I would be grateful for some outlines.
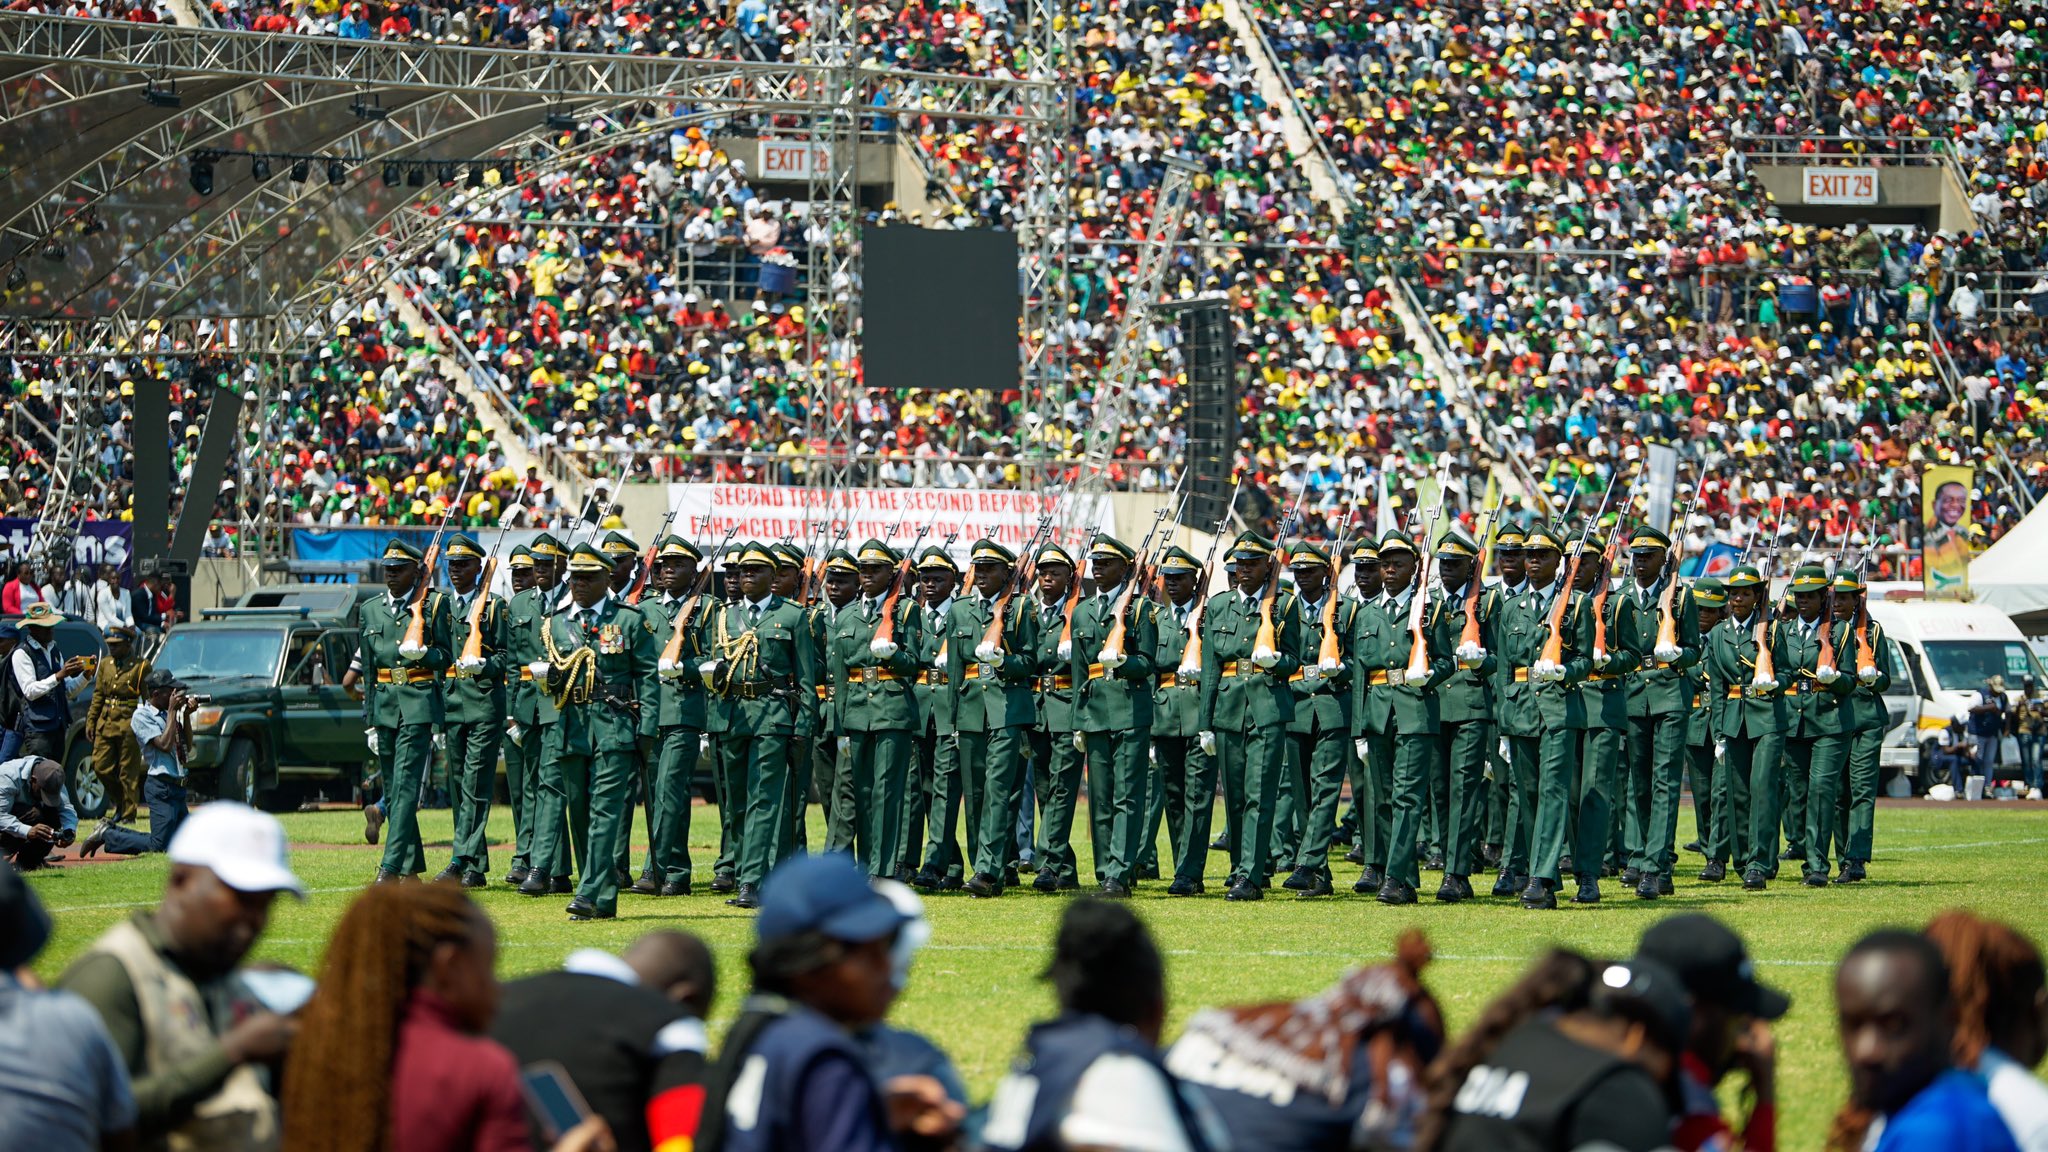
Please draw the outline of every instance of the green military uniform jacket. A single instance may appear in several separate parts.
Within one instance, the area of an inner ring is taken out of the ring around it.
[[[1388,596],[1376,610],[1380,620],[1372,630],[1372,643],[1359,645],[1361,669],[1370,683],[1363,722],[1365,730],[1373,733],[1436,734],[1439,722],[1439,705],[1434,688],[1456,670],[1453,653],[1457,638],[1447,632],[1445,606],[1432,590],[1417,589],[1413,594],[1426,597],[1422,613],[1422,630],[1428,649],[1428,674],[1419,684],[1406,678],[1415,638],[1410,629],[1411,598]]]
[[[957,699],[947,683],[951,660],[949,616],[961,601],[955,596],[939,606],[921,606],[925,625],[918,672],[913,687],[913,698],[918,711],[917,731],[922,735],[929,727],[938,735],[954,734],[959,730],[956,717]],[[944,665],[939,664],[943,655]]]
[[[1661,623],[1659,597],[1670,578],[1666,575],[1655,585],[1645,590],[1631,578],[1609,599],[1622,601],[1621,610],[1638,642],[1639,664],[1629,678],[1629,714],[1632,718],[1691,713],[1692,679],[1685,673],[1699,664],[1703,656],[1697,608],[1689,585],[1680,584],[1671,597],[1675,631],[1681,655],[1667,663],[1659,663],[1654,656]]]
[[[1707,662],[1703,659],[1680,671],[1688,695],[1687,742],[1689,746],[1710,746],[1716,738],[1718,712],[1720,702],[1711,684]],[[1704,655],[1704,637],[1701,651]]]
[[[1287,590],[1277,591],[1271,612],[1278,660],[1270,669],[1260,669],[1252,662],[1261,613],[1258,601],[1233,588],[1208,599],[1200,626],[1203,654],[1197,731],[1242,731],[1246,726],[1281,727],[1292,721],[1294,697],[1287,680],[1299,669],[1303,627],[1298,596]]]
[[[125,738],[130,732],[130,721],[141,700],[144,681],[153,669],[149,660],[132,653],[125,663],[118,663],[110,656],[100,658],[94,672],[93,697],[87,709],[86,730],[96,737]]]
[[[1637,632],[1637,616],[1626,608],[1626,594],[1610,590],[1601,612],[1595,616],[1596,593],[1584,594],[1588,618],[1597,628],[1600,618],[1605,618],[1605,645],[1608,662],[1604,670],[1591,667],[1592,646],[1589,641],[1587,679],[1579,685],[1589,728],[1627,729],[1632,700],[1632,674],[1643,665],[1645,652],[1654,645],[1654,631],[1647,638]]]
[[[715,600],[708,596],[644,599],[638,607],[654,643],[658,668],[660,658],[668,651],[685,608],[694,602],[687,619],[682,619],[683,636],[676,648],[675,660],[682,674],[658,681],[658,724],[660,728],[685,727],[701,731],[707,727],[709,707],[699,668],[708,655],[707,632],[710,615],[720,610]]]
[[[1383,640],[1381,634],[1387,625],[1383,609],[1385,598],[1382,593],[1369,598],[1347,597],[1354,606],[1350,634],[1343,639],[1349,671],[1351,732],[1355,738],[1367,732],[1366,720],[1374,691],[1369,683],[1370,675],[1366,662],[1374,656]],[[1378,691],[1384,693],[1387,689],[1383,685]]]
[[[1154,692],[1152,736],[1190,738],[1199,733],[1200,673],[1184,681],[1178,671],[1185,653],[1189,634],[1181,609],[1169,604],[1154,612],[1155,643],[1152,655],[1156,684]],[[1190,620],[1199,600],[1191,598],[1186,610]]]
[[[830,664],[829,649],[836,611],[827,600],[820,600],[803,608],[805,626],[808,632],[815,683],[810,687],[817,705],[817,735],[837,737],[838,722],[834,697],[834,686]]]
[[[415,661],[406,661],[398,652],[410,624],[409,601],[394,605],[388,594],[365,601],[359,606],[359,645],[357,659],[364,682],[366,720],[372,727],[393,728],[408,725],[442,725],[445,717],[440,677],[452,660],[449,603],[447,595],[429,589],[423,611],[423,638],[427,651]]]
[[[841,733],[899,730],[919,731],[919,714],[912,690],[918,671],[930,661],[924,655],[924,611],[906,594],[896,603],[894,641],[898,650],[886,660],[876,657],[869,648],[878,628],[880,598],[876,598],[876,618],[870,620],[868,602],[865,598],[850,603],[836,615],[830,650],[834,703]]]
[[[519,592],[509,601],[506,643],[510,658],[517,671],[509,673],[519,678],[512,690],[510,702],[510,720],[530,729],[536,725],[553,723],[559,716],[552,700],[527,670],[533,663],[547,659],[541,639],[541,627],[558,592],[534,587]]]
[[[1504,598],[1498,587],[1482,587],[1478,598],[1479,642],[1488,654],[1476,669],[1456,668],[1456,646],[1462,642],[1468,613],[1468,602],[1463,594],[1447,598],[1440,603],[1443,627],[1448,637],[1448,650],[1453,662],[1453,672],[1435,687],[1440,722],[1485,721],[1491,719],[1491,706],[1500,660],[1496,651],[1497,633]]]
[[[1716,735],[1726,738],[1752,738],[1784,731],[1789,718],[1782,688],[1758,696],[1750,688],[1758,649],[1752,622],[1743,626],[1725,618],[1708,637],[1708,659],[1713,693],[1718,699]],[[1767,624],[1766,641],[1770,646],[1778,683],[1787,683],[1789,657],[1778,621]]]
[[[973,735],[1008,727],[1030,727],[1035,721],[1039,634],[1037,616],[1023,597],[1013,597],[1006,611],[997,661],[982,663],[975,654],[986,635],[997,604],[971,593],[954,601],[948,617],[947,679],[955,699],[956,731]]]
[[[1299,653],[1302,667],[1289,676],[1290,688],[1294,696],[1293,716],[1287,728],[1291,733],[1351,733],[1353,725],[1357,617],[1363,605],[1357,599],[1338,596],[1334,589],[1325,591],[1325,597],[1337,596],[1331,627],[1343,666],[1338,673],[1311,684],[1304,674],[1310,666],[1319,666],[1324,635],[1323,612],[1329,601],[1313,606],[1302,600],[1302,647]]]
[[[707,703],[707,730],[740,736],[773,735],[808,737],[817,730],[820,703],[814,687],[818,682],[815,644],[804,608],[782,597],[771,595],[759,624],[749,623],[750,606],[743,602],[716,606],[708,597],[704,610],[712,613],[706,628],[707,658],[718,661],[717,698]],[[907,718],[909,706],[906,691],[903,707]]]
[[[451,659],[445,682],[445,718],[450,724],[484,723],[502,724],[508,715],[507,671],[512,667],[507,650],[508,613],[506,600],[480,588],[477,593],[485,597],[484,608],[478,627],[483,668],[467,673]],[[449,594],[457,660],[473,632],[469,610],[475,599]]]
[[[1890,712],[1883,697],[1892,684],[1887,667],[1885,634],[1875,619],[1867,624],[1867,637],[1878,676],[1875,683],[1867,686],[1857,680],[1855,629],[1852,621],[1839,621],[1836,639],[1837,661],[1844,679],[1851,683],[1850,690],[1839,697],[1838,722],[1843,733],[1853,733],[1887,729],[1890,725]]]
[[[554,668],[544,689],[554,696],[566,665],[578,650],[591,649],[596,682],[590,701],[561,708],[559,723],[560,753],[573,756],[636,749],[639,737],[655,737],[659,728],[658,649],[640,611],[609,595],[592,610],[579,613],[566,608],[547,619],[543,645]]]
[[[1789,663],[1779,666],[1778,680],[1782,683],[1787,705],[1785,736],[1792,739],[1809,739],[1842,733],[1838,705],[1840,700],[1849,694],[1855,684],[1853,667],[1845,671],[1841,666],[1845,662],[1853,664],[1853,652],[1844,653],[1838,646],[1833,655],[1838,676],[1832,684],[1821,684],[1815,676],[1822,654],[1822,629],[1830,626],[1830,621],[1816,620],[1810,632],[1803,622],[1796,619],[1779,623]]]
[[[1584,699],[1576,687],[1592,672],[1593,618],[1586,596],[1564,590],[1562,572],[1556,582],[1544,588],[1532,588],[1518,597],[1504,616],[1507,634],[1502,639],[1507,664],[1500,719],[1504,734],[1527,737],[1540,736],[1545,729],[1582,729],[1588,726]],[[1553,594],[1569,596],[1559,621],[1560,654],[1565,673],[1563,682],[1539,683],[1533,679],[1533,669],[1548,641],[1551,610],[1555,603]]]
[[[1060,634],[1065,630],[1064,600],[1048,604],[1035,595],[1031,600],[1031,610],[1036,613],[1039,629],[1039,637],[1036,655],[1036,670],[1039,674],[1036,724],[1051,733],[1062,734],[1075,732],[1074,692],[1069,660],[1062,660],[1057,652]]]
[[[1152,654],[1158,641],[1152,603],[1134,592],[1125,613],[1124,663],[1111,673],[1097,661],[1115,624],[1117,594],[1084,596],[1075,607],[1069,670],[1076,688],[1076,727],[1083,732],[1130,732],[1141,729],[1149,733],[1156,680]]]

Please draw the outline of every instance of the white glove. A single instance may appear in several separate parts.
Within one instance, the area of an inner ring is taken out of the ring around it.
[[[432,746],[438,752],[445,751],[446,743],[445,733],[439,731],[435,731],[432,737]]]
[[[1477,668],[1483,663],[1487,656],[1487,650],[1476,644],[1460,644],[1455,653],[1457,666],[1468,670]]]
[[[1215,734],[1211,731],[1200,731],[1197,736],[1198,747],[1204,755],[1214,755],[1216,750],[1216,741]]]
[[[411,661],[421,659],[428,651],[424,645],[401,645],[397,651],[401,658]]]
[[[1324,674],[1319,664],[1306,664],[1301,668],[1302,682],[1312,687],[1320,685],[1324,678]]]
[[[1507,739],[1503,737],[1498,740],[1497,750],[1500,760],[1504,763],[1511,763],[1511,750]]]
[[[524,730],[522,726],[515,722],[510,722],[507,727],[506,733],[508,738],[517,746],[523,747]]]
[[[1879,670],[1874,666],[1868,666],[1858,670],[1858,681],[1865,686],[1875,685],[1879,677]]]
[[[1724,739],[1716,739],[1714,746],[1714,752],[1717,759],[1725,756],[1726,750],[1726,744]]]
[[[698,667],[698,672],[703,682],[708,686],[714,682],[717,666],[717,662],[708,660],[701,663]]]
[[[1609,654],[1603,650],[1595,650],[1592,659],[1592,665],[1597,670],[1603,670],[1612,662]]]
[[[850,748],[850,737],[842,736],[836,739],[836,752],[838,756],[845,756],[848,752]]]
[[[1057,647],[1057,656],[1060,660],[1065,661],[1071,660],[1072,654],[1072,646],[1070,641],[1061,641]]]
[[[1254,664],[1261,669],[1270,669],[1279,663],[1280,655],[1277,651],[1266,648],[1259,648],[1254,651],[1252,659]]]
[[[981,663],[990,664],[998,661],[1000,654],[999,646],[984,640],[975,650],[976,657]]]
[[[941,652],[934,654],[931,664],[933,671],[945,671],[949,665],[949,661],[945,653]]]
[[[1107,672],[1114,673],[1128,658],[1123,654],[1106,648],[1098,653],[1098,661]]]
[[[1086,738],[1084,733],[1077,731],[1072,734],[1071,741],[1074,750],[1078,753],[1084,753],[1086,749]]]
[[[1370,751],[1370,742],[1365,738],[1356,738],[1354,742],[1354,750],[1357,757],[1361,762],[1369,759]]]
[[[457,660],[456,666],[461,670],[472,674],[481,670],[485,667],[486,661],[482,656],[472,657],[465,656]]]
[[[1334,677],[1342,672],[1344,665],[1342,659],[1326,659],[1318,662],[1317,667],[1324,678]]]
[[[1753,681],[1751,686],[1755,691],[1766,694],[1779,688],[1779,683],[1774,677]]]
[[[1185,679],[1194,680],[1199,678],[1200,672],[1200,664],[1182,664],[1177,667],[1176,672],[1178,676]]]
[[[379,731],[374,728],[368,728],[366,732],[366,738],[369,751],[373,756],[380,753]]]
[[[1658,645],[1652,653],[1655,660],[1662,663],[1670,663],[1681,657],[1682,651],[1681,647]]]
[[[544,681],[551,667],[550,663],[545,660],[537,660],[526,666],[536,681]]]
[[[684,673],[681,665],[675,661],[663,657],[658,664],[658,678],[665,680],[673,680],[678,678]]]
[[[1821,665],[1815,669],[1815,679],[1822,684],[1830,685],[1838,681],[1841,675],[1837,668],[1827,665]]]
[[[1541,683],[1550,683],[1562,680],[1564,670],[1561,665],[1551,661],[1539,659],[1531,668],[1531,679]]]
[[[869,650],[871,655],[878,659],[887,660],[893,658],[899,650],[898,646],[894,641],[878,637],[870,641]]]
[[[699,741],[698,753],[700,757],[709,756],[712,745],[711,737],[707,734],[700,734]]]

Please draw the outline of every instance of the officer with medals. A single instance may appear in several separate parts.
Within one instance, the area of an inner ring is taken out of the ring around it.
[[[372,753],[378,757],[386,816],[390,826],[376,882],[387,883],[418,876],[425,868],[417,817],[420,789],[434,751],[434,731],[445,721],[440,675],[451,664],[451,626],[446,596],[421,586],[423,554],[404,540],[392,540],[382,555],[387,595],[366,600],[359,607],[359,651],[344,676],[343,687],[351,690],[359,679],[366,684],[365,711]]]
[[[528,766],[526,798],[533,855],[517,889],[523,895],[534,897],[573,894],[571,848],[564,807],[545,803],[548,779],[559,774],[546,748],[561,714],[552,695],[546,689],[546,646],[543,638],[550,617],[565,604],[568,551],[561,541],[544,531],[531,542],[534,565],[534,583],[525,602],[516,599],[509,608],[512,658],[520,663],[520,690],[514,699],[508,737],[521,746]],[[552,817],[555,825],[543,836],[543,824]],[[547,855],[538,854],[545,842]]]
[[[1154,679],[1152,656],[1157,640],[1149,601],[1139,595],[1133,582],[1136,554],[1128,545],[1106,534],[1099,534],[1089,550],[1096,591],[1079,602],[1074,611],[1069,667],[1076,689],[1076,742],[1084,749],[1090,798],[1091,838],[1097,878],[1104,896],[1129,896],[1141,850],[1147,801]]]
[[[483,586],[484,551],[473,537],[456,533],[446,544],[447,569],[453,592],[453,635],[462,638],[445,682],[445,750],[454,828],[453,858],[435,880],[455,880],[468,889],[485,887],[489,870],[487,825],[508,706],[506,671],[508,666],[506,601]]]
[[[1161,799],[1151,807],[1162,814],[1172,851],[1173,877],[1167,895],[1179,897],[1201,894],[1216,793],[1215,760],[1199,748],[1199,668],[1183,668],[1193,618],[1203,584],[1200,560],[1177,546],[1167,548],[1159,567],[1166,605],[1154,613],[1157,641],[1152,658],[1158,683],[1154,696],[1152,736],[1153,780]],[[1146,849],[1156,852],[1159,819],[1147,822]]]
[[[1284,771],[1288,781],[1276,810],[1277,867],[1290,872],[1281,885],[1305,898],[1329,895],[1334,891],[1328,859],[1347,763],[1352,754],[1351,649],[1360,604],[1337,594],[1337,570],[1329,555],[1306,541],[1290,549],[1290,569],[1301,601],[1302,631],[1301,668],[1290,677],[1294,714],[1288,725]]]
[[[693,881],[689,842],[693,789],[707,725],[707,704],[702,677],[696,672],[706,655],[705,632],[707,619],[720,608],[709,596],[695,594],[703,554],[694,544],[674,534],[657,541],[654,581],[659,595],[642,601],[640,610],[658,653],[658,731],[649,801],[652,831],[647,868],[632,890],[652,896],[690,896]],[[648,886],[649,872],[658,883]]]
[[[903,850],[903,794],[911,769],[917,711],[911,688],[921,664],[924,619],[911,588],[898,586],[900,556],[883,541],[870,538],[856,553],[862,585],[862,600],[836,617],[831,653],[835,701],[850,760],[858,822],[854,853],[872,878],[897,878]]]
[[[1226,829],[1232,861],[1227,901],[1261,901],[1268,881],[1278,785],[1284,763],[1287,726],[1293,715],[1293,694],[1287,681],[1300,666],[1302,624],[1298,597],[1277,587],[1275,544],[1249,530],[1234,541],[1235,588],[1212,596],[1204,608],[1200,631],[1202,650],[1198,742],[1203,752],[1216,758],[1226,794]]]
[[[728,903],[741,908],[759,908],[762,885],[774,865],[793,851],[789,814],[790,744],[807,745],[817,726],[815,651],[802,607],[773,595],[774,556],[764,544],[748,544],[739,551],[734,601],[713,615],[708,652],[698,671],[716,700],[713,708],[724,772],[745,809],[735,817],[737,891]],[[851,607],[841,618],[860,612]]]
[[[1839,720],[1846,745],[1840,795],[1832,813],[1810,794],[1808,810],[1833,823],[1835,842],[1843,861],[1836,883],[1849,884],[1865,879],[1873,839],[1875,803],[1879,780],[1879,755],[1883,734],[1890,721],[1884,695],[1891,687],[1886,637],[1880,625],[1868,617],[1864,603],[1867,591],[1861,574],[1844,569],[1834,577],[1834,618],[1842,625],[1835,645],[1845,673],[1855,679],[1854,687],[1839,701]],[[1825,857],[1825,839],[1817,832],[1813,838]]]
[[[1620,605],[1639,644],[1647,646],[1649,658],[1629,677],[1629,730],[1621,814],[1628,860],[1621,880],[1645,900],[1671,894],[1676,857],[1676,825],[1692,719],[1694,687],[1687,672],[1701,661],[1700,614],[1691,589],[1677,583],[1669,564],[1670,540],[1663,532],[1644,524],[1633,531],[1629,541],[1631,576]],[[1668,592],[1670,601],[1668,619],[1663,601]]]
[[[571,921],[610,919],[616,914],[619,879],[615,865],[617,840],[625,830],[637,765],[652,758],[659,727],[658,649],[638,610],[624,603],[610,591],[611,564],[600,549],[584,543],[569,558],[569,605],[546,619],[541,634],[544,657],[532,669],[559,711],[559,719],[546,732],[539,856],[554,859],[565,816],[581,879],[567,910]]]
[[[1487,797],[1485,775],[1488,757],[1493,751],[1491,696],[1497,666],[1495,629],[1500,615],[1502,595],[1498,587],[1482,587],[1478,592],[1476,621],[1471,621],[1472,606],[1468,598],[1471,582],[1481,578],[1477,570],[1479,547],[1468,534],[1454,525],[1436,546],[1443,600],[1440,609],[1444,633],[1452,639],[1456,670],[1435,687],[1439,721],[1435,756],[1446,768],[1447,788],[1444,875],[1435,897],[1439,902],[1455,903],[1475,896],[1468,879],[1478,860],[1479,842],[1485,820]]]
[[[1059,652],[1060,638],[1066,630],[1068,603],[1077,575],[1072,557],[1058,544],[1046,544],[1036,558],[1039,645],[1037,717],[1032,731],[1030,755],[1033,791],[1038,813],[1037,875],[1032,886],[1038,892],[1079,888],[1076,860],[1071,847],[1072,827],[1081,779],[1081,754],[1072,744],[1076,726],[1070,652]]]
[[[1824,848],[1816,862],[1811,842],[1815,828],[1824,826],[1832,832],[1836,799],[1848,747],[1842,732],[1839,701],[1854,689],[1854,678],[1842,675],[1843,651],[1830,633],[1837,630],[1827,608],[1830,580],[1823,566],[1813,563],[1796,568],[1789,585],[1795,617],[1779,625],[1789,658],[1784,670],[1787,722],[1784,734],[1785,800],[1781,821],[1789,845],[1779,859],[1801,861],[1803,882],[1810,887],[1826,887],[1830,871]],[[1824,794],[1825,819],[1814,820],[1821,809],[1809,810],[1810,792],[1817,785]]]
[[[926,871],[949,877],[957,867],[968,871],[965,887],[971,896],[985,898],[1001,895],[1013,845],[1016,803],[1022,789],[1023,765],[1036,710],[1034,695],[1039,643],[1038,618],[1022,593],[1011,593],[1015,556],[996,541],[983,539],[971,549],[972,592],[952,603],[946,622],[947,681],[955,702],[954,762],[962,785],[958,794],[946,792],[943,813],[935,806],[933,826],[946,832],[925,864]],[[965,864],[953,835],[956,799],[965,809]]]
[[[899,875],[909,876],[917,888],[936,889],[944,878],[920,867],[926,850],[935,854],[942,839],[954,833],[950,822],[941,830],[935,814],[959,807],[961,787],[954,714],[955,700],[947,684],[950,628],[948,618],[962,579],[958,565],[944,548],[930,546],[917,561],[918,600],[925,613],[921,662],[912,690],[917,709],[917,725],[913,742],[912,771],[904,791]]]
[[[1684,684],[1689,703],[1686,719],[1686,786],[1692,796],[1696,837],[1685,846],[1687,850],[1704,854],[1720,811],[1720,798],[1716,792],[1716,750],[1715,719],[1719,705],[1710,685],[1705,657],[1706,640],[1723,616],[1727,596],[1718,578],[1703,577],[1694,581],[1689,589],[1689,599],[1696,609],[1701,658],[1684,670]]]
[[[1766,581],[1753,566],[1739,565],[1727,576],[1728,613],[1706,642],[1713,693],[1721,700],[1717,731],[1722,747],[1715,795],[1720,811],[1702,880],[1716,881],[1725,876],[1725,865],[1732,859],[1746,890],[1762,891],[1777,869],[1780,767],[1788,708],[1782,692],[1783,669],[1790,667],[1781,627],[1768,618]]]

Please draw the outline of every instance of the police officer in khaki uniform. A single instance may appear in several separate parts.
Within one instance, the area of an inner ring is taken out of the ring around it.
[[[92,744],[92,770],[102,784],[106,799],[105,816],[119,823],[133,823],[142,794],[143,772],[140,747],[128,725],[143,696],[143,682],[152,669],[150,661],[134,653],[136,631],[132,625],[114,623],[104,634],[108,655],[96,663],[93,697],[88,707],[85,730]]]

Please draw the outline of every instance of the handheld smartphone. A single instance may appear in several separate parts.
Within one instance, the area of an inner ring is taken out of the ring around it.
[[[562,1065],[553,1061],[543,1061],[522,1068],[521,1083],[522,1092],[549,1142],[556,1141],[591,1115],[591,1110]]]

